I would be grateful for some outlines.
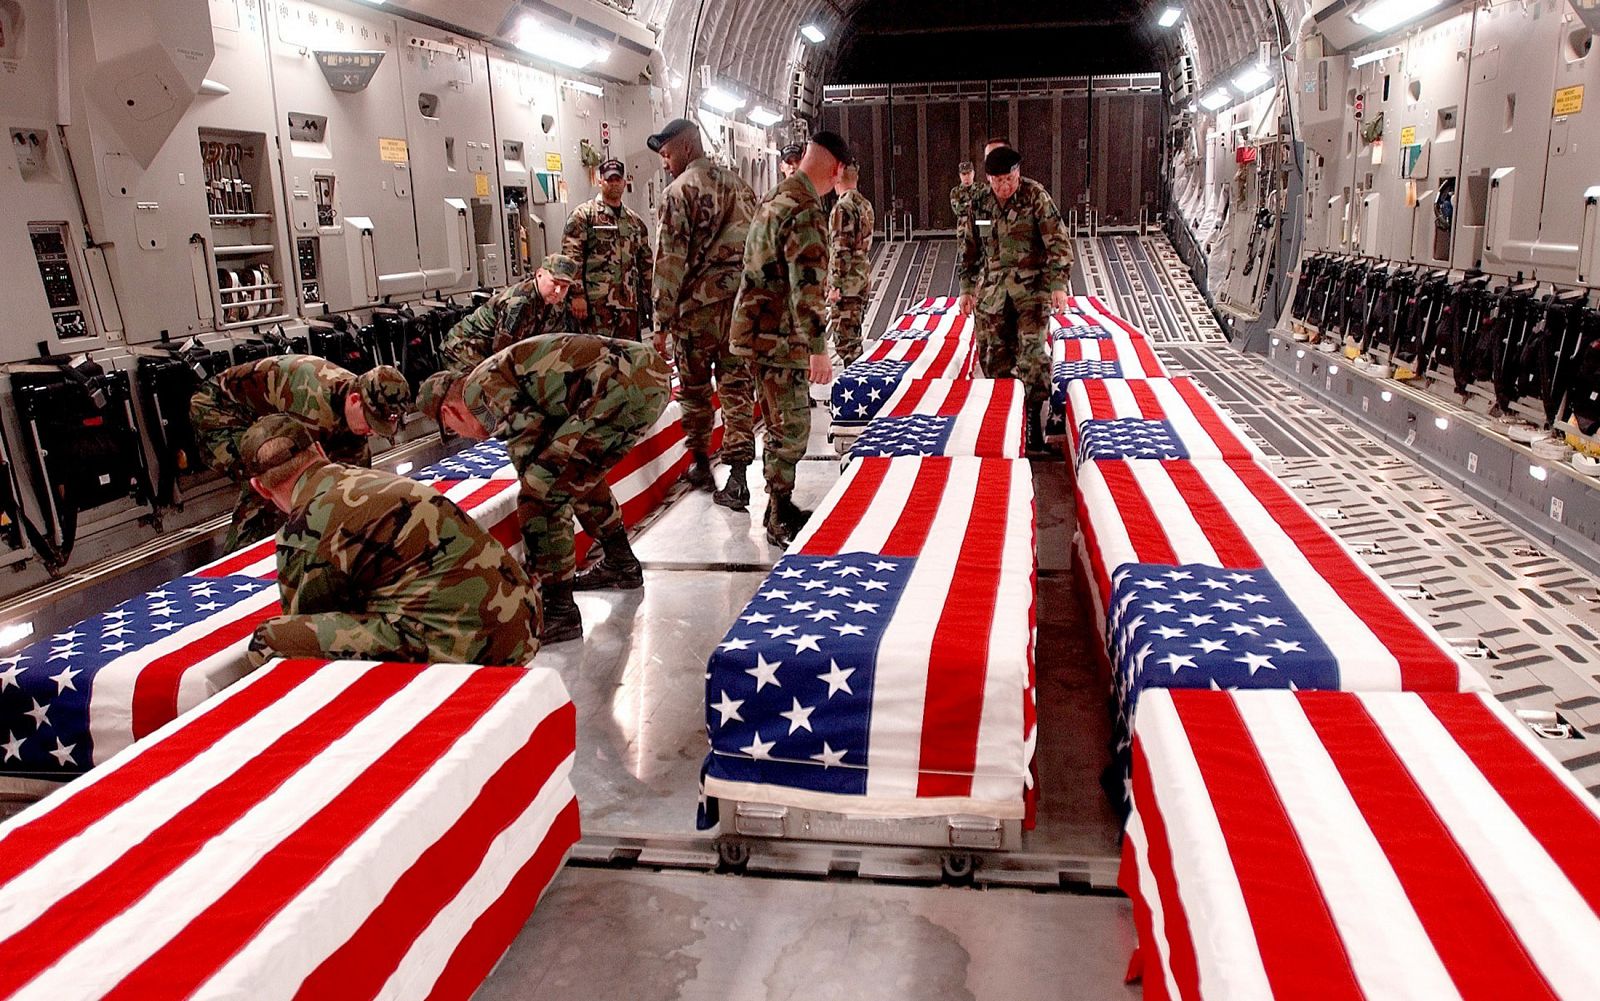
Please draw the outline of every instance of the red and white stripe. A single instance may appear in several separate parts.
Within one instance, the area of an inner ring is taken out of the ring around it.
[[[96,672],[90,692],[88,713],[94,764],[101,764],[147,735],[243,678],[248,671],[247,646],[258,624],[282,612],[277,588],[262,588],[192,624],[162,635],[158,640],[131,648]]]
[[[828,808],[902,816],[965,810],[999,818],[1022,818],[1034,744],[1033,640],[1035,616],[1033,487],[1029,464],[1016,460],[929,457],[921,458],[863,458],[851,464],[789,551],[810,556],[863,551],[918,561],[879,647],[874,685],[867,797],[844,797]]]
[[[1122,378],[1134,379],[1167,377],[1168,373],[1157,357],[1151,344],[1145,338],[1116,335],[1099,338],[1073,338],[1056,340],[1051,347],[1052,365],[1063,362],[1098,361],[1119,363]]]
[[[864,362],[887,361],[904,361],[911,364],[905,378],[972,378],[976,357],[972,340],[965,335],[951,337],[932,337],[922,340],[881,340],[870,347],[859,361]]]
[[[1192,459],[1221,458],[1256,458],[1262,454],[1237,423],[1218,407],[1194,379],[1186,377],[1168,379],[1129,380],[1097,379],[1078,380],[1069,384],[1067,398],[1067,426],[1074,456],[1079,450],[1082,424],[1090,420],[1137,419],[1168,421]]]
[[[1266,568],[1337,656],[1344,690],[1365,691],[1452,691],[1485,687],[1479,675],[1456,656],[1435,631],[1260,465],[1248,460],[1185,461],[1099,460],[1083,464],[1077,471],[1077,512],[1082,554],[1098,609],[1095,621],[1103,636],[1113,574],[1124,564],[1198,564],[1244,570]]]
[[[577,807],[569,777],[575,744],[575,712],[554,671],[289,660],[270,666],[0,827],[0,996],[9,998],[122,997],[274,998],[469,997],[523,924],[579,834]]]
[[[1149,691],[1141,697],[1133,751],[1133,793],[1120,882],[1134,903],[1146,999],[1416,999],[1595,998],[1600,989],[1600,813],[1593,798],[1488,694]]]
[[[907,306],[908,310],[937,311],[946,311],[954,309],[958,303],[958,296],[939,296],[924,298]]]
[[[1121,333],[1134,338],[1145,338],[1144,333],[1130,322],[1107,307],[1097,296],[1074,296],[1069,298],[1068,313],[1082,316],[1093,324],[1111,332]]]
[[[888,328],[884,335],[885,339],[895,339],[896,334],[914,331],[927,331],[929,335],[946,336],[970,335],[971,317],[954,312],[911,315],[904,315]]]
[[[890,397],[875,419],[924,415],[956,418],[943,454],[953,456],[974,456],[988,458],[1019,458],[1022,449],[1024,392],[1018,380],[959,379],[910,379],[902,382]]]

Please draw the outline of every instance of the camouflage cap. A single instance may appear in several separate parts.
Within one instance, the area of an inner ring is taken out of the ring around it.
[[[240,440],[239,450],[244,468],[249,476],[259,476],[309,450],[314,446],[315,440],[308,426],[292,416],[280,413],[268,415],[257,420],[246,430]]]
[[[546,256],[542,261],[540,267],[551,274],[555,279],[569,282],[576,281],[580,275],[580,267],[574,259],[563,254],[554,253]]]
[[[488,431],[493,432],[495,425],[491,423],[488,397],[484,388],[484,383],[489,372],[494,367],[492,358],[481,363],[465,376],[465,384],[462,391],[462,399],[466,409],[481,422]]]
[[[395,434],[406,411],[412,404],[412,393],[408,382],[403,374],[393,366],[381,365],[357,377],[357,388],[361,396],[367,422],[375,433],[391,437]]]
[[[416,399],[418,412],[430,420],[439,422],[441,409],[451,389],[464,375],[458,371],[446,370],[430,375],[419,385]]]
[[[958,173],[973,173],[975,169],[973,161],[961,161],[958,166]]]

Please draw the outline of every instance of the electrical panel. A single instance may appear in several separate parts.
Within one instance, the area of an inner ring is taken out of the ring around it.
[[[29,222],[28,230],[47,305],[50,311],[56,339],[63,340],[93,336],[86,321],[68,241],[68,228],[65,222]]]

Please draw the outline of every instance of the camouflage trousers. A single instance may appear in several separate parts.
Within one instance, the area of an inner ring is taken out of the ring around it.
[[[664,386],[606,396],[608,401],[627,396],[606,411],[569,418],[547,435],[534,431],[511,438],[507,450],[521,480],[518,508],[530,577],[542,583],[571,581],[576,571],[573,519],[596,541],[624,530],[621,511],[604,476],[645,434],[662,413],[670,399],[669,390]]]
[[[794,490],[797,463],[804,456],[808,443],[811,425],[809,390],[809,374],[806,369],[771,367],[756,362],[754,366],[765,425],[764,448],[764,473],[769,494],[788,495]]]
[[[862,350],[862,331],[866,302],[864,297],[851,296],[842,298],[831,305],[828,324],[828,334],[841,361],[846,365],[853,363],[860,357]]]
[[[537,588],[517,584],[507,600],[495,605],[493,621],[422,622],[406,616],[378,611],[355,612],[335,611],[276,616],[263,622],[256,628],[246,654],[251,667],[258,667],[273,658],[352,659],[384,660],[406,663],[459,663],[521,667],[530,661],[539,648],[538,635],[542,625],[541,599]]]
[[[224,542],[224,550],[229,552],[275,534],[286,520],[282,512],[250,487],[239,450],[240,439],[255,420],[255,416],[223,397],[215,383],[207,382],[191,397],[190,418],[203,461],[240,484],[240,493],[231,517],[230,530]],[[345,464],[371,466],[370,452],[364,443],[358,447],[348,442],[341,446],[325,447],[331,460]]]
[[[749,359],[734,356],[728,347],[734,300],[730,299],[683,314],[672,332],[679,383],[678,397],[682,408],[682,422],[690,452],[709,455],[714,420],[713,385],[721,406],[724,425],[722,457],[729,464],[748,464],[754,460],[754,389]]]
[[[1030,296],[1017,300],[1008,295],[998,308],[979,307],[975,312],[976,330],[975,338],[980,368],[984,377],[992,379],[1018,379],[1024,383],[1027,405],[1033,413],[1048,400],[1050,393],[1050,367],[1045,345],[1048,334],[1050,303],[1048,295]]]
[[[590,298],[586,319],[581,322],[584,333],[621,339],[637,342],[641,340],[641,327],[638,309],[623,309],[600,303]]]

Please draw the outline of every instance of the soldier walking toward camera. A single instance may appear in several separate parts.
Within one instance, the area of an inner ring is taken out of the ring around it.
[[[827,353],[824,316],[828,260],[827,218],[817,193],[834,185],[852,158],[843,139],[832,132],[818,132],[808,144],[798,171],[768,194],[757,211],[745,249],[743,275],[733,321],[732,343],[734,352],[752,360],[766,424],[764,470],[769,500],[764,522],[768,538],[773,545],[788,546],[810,515],[792,502],[797,462],[804,455],[810,431],[809,383],[831,383],[833,370]]]
[[[858,190],[859,165],[851,164],[844,168],[835,186],[840,199],[831,212],[829,221],[830,255],[828,300],[830,308],[828,331],[841,362],[845,365],[853,363],[861,354],[864,315],[870,290],[870,255],[875,221],[872,205]]]
[[[713,384],[722,409],[724,428],[722,455],[731,468],[729,483],[715,494],[716,503],[741,511],[749,506],[743,471],[754,458],[752,381],[748,360],[734,357],[729,348],[729,331],[748,229],[755,202],[754,192],[737,174],[712,162],[705,154],[698,127],[686,119],[676,119],[646,141],[674,178],[661,197],[654,289],[654,315],[657,326],[656,348],[666,354],[668,341],[676,357],[683,428],[693,460],[686,481],[697,490],[713,489],[714,480],[709,460],[714,417]]]
[[[578,263],[564,254],[546,255],[532,278],[501,290],[457,323],[446,335],[441,344],[441,354],[449,368],[464,372],[470,370],[490,355],[517,341],[547,333],[578,331],[578,324],[567,308],[566,301],[571,288],[580,275]]]
[[[1018,378],[1027,386],[1027,448],[1036,454],[1044,449],[1041,410],[1049,396],[1049,363],[1045,347],[1051,311],[1066,309],[1072,262],[1071,239],[1056,206],[1041,184],[1020,175],[1021,155],[1009,147],[998,146],[986,156],[985,167],[989,188],[974,201],[970,225],[963,226],[959,308],[962,314],[976,314],[976,342],[985,378]]]
[[[539,596],[522,569],[486,530],[431,486],[383,471],[356,468],[331,462],[305,425],[284,414],[261,418],[241,438],[242,459],[253,489],[289,519],[278,535],[277,562],[282,614],[258,625],[247,653],[254,667],[274,657],[352,658],[421,663],[463,663],[512,666],[526,665],[538,649]]]
[[[643,586],[642,569],[631,548],[619,507],[604,476],[650,429],[670,401],[670,372],[666,361],[648,344],[580,334],[545,335],[521,341],[492,356],[464,378],[449,372],[430,377],[419,392],[419,408],[435,421],[473,440],[502,437],[522,483],[518,507],[530,570],[543,588],[545,644],[582,637],[582,624],[573,591],[604,588],[634,589]],[[582,574],[576,574],[573,517],[601,547],[603,557]]]
[[[973,201],[983,189],[976,179],[974,164],[970,161],[962,161],[958,167],[959,184],[950,191],[950,203],[958,231],[970,212]]]
[[[568,302],[569,310],[583,332],[637,341],[651,325],[652,254],[646,224],[640,216],[621,203],[626,184],[624,164],[619,160],[609,159],[600,165],[601,189],[596,198],[577,206],[569,217],[563,234],[562,255],[577,262],[580,278],[573,283]]]
[[[306,424],[312,436],[336,461],[354,465],[371,465],[368,439],[373,435],[394,436],[410,403],[412,393],[404,376],[392,366],[379,366],[358,376],[324,358],[308,355],[278,355],[231,367],[207,380],[191,399],[190,417],[197,441],[209,465],[242,485],[224,548],[229,550],[271,535],[283,523],[280,514],[250,489],[239,449],[240,439],[257,419],[274,414],[286,414]]]

